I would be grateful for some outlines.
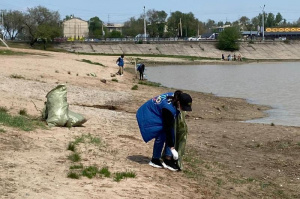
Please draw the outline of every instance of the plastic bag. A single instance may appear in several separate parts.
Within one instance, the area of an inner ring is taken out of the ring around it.
[[[47,101],[44,108],[42,114],[42,116],[46,121],[49,127],[58,126],[66,126],[70,127],[75,126],[80,126],[87,121],[83,116],[77,113],[75,113],[69,110],[69,105],[67,102],[67,90],[66,86],[62,84],[53,89],[46,95]]]
[[[65,85],[58,85],[58,86],[50,91],[46,96],[47,100],[46,105],[47,117],[46,121],[49,126],[64,126],[68,120],[69,119],[68,114],[68,106],[69,106],[67,102],[67,90]]]

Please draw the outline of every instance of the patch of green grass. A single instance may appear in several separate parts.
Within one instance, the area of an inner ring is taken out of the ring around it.
[[[19,115],[27,116],[28,114],[27,115],[27,110],[26,109],[22,109],[19,111]]]
[[[162,84],[158,83],[147,81],[139,81],[138,84],[150,86],[155,87],[160,87],[161,85]]]
[[[117,78],[113,78],[112,81],[117,82],[118,82],[118,79]]]
[[[138,85],[134,85],[131,89],[132,90],[138,90]]]
[[[70,169],[83,169],[83,165],[81,163],[80,165],[76,165],[70,166]]]
[[[92,62],[91,60],[83,59],[81,60],[77,60],[79,61],[87,63],[101,66],[106,67],[106,66],[100,63],[96,62]]]
[[[79,153],[74,153],[70,155],[69,154],[68,159],[74,162],[77,162],[81,160],[81,157]]]
[[[136,57],[136,60],[142,60],[138,57],[159,57],[176,58],[186,59],[203,60],[218,60],[217,58],[205,57],[194,56],[180,55],[173,55],[155,54],[142,54],[144,55],[138,54],[126,54],[127,57],[132,56],[132,57]],[[115,54],[99,53],[85,53],[71,52],[74,53],[84,55],[104,56],[120,56],[119,54]]]
[[[89,167],[84,168],[82,172],[82,175],[87,177],[91,179],[92,178],[96,176],[96,175],[99,171],[97,167],[93,166],[89,166]]]
[[[5,133],[6,131],[4,129],[0,128],[0,133]]]
[[[75,179],[79,179],[80,177],[80,175],[74,172],[69,172],[67,176],[69,178]]]
[[[91,137],[93,136],[89,137],[90,141],[90,143],[97,145],[99,145],[101,143],[100,138],[96,137]],[[90,134],[89,133],[89,135],[90,135]]]
[[[10,78],[20,79],[24,79],[26,78],[22,76],[17,74],[14,74],[10,75]]]
[[[300,142],[298,142],[297,145],[300,146]]]
[[[9,50],[0,50],[0,55],[24,55],[29,53],[20,52],[17,52]]]
[[[272,126],[275,126],[275,124],[273,123],[269,124]]]
[[[99,137],[95,137],[93,136],[89,133],[90,134],[83,134],[79,137],[76,137],[75,141],[71,143],[73,143],[73,145],[78,145],[79,143],[83,143],[87,141],[90,141],[88,142],[96,145],[100,145],[101,143],[101,141]]]
[[[108,169],[108,167],[103,167],[99,172],[100,174],[105,176],[106,177],[110,177],[111,175],[111,173]]]
[[[37,119],[33,119],[29,117],[25,117],[21,115],[17,116],[12,116],[7,113],[7,110],[3,109],[0,109],[0,123],[4,124],[3,125],[12,127],[20,129],[26,131],[31,131],[39,127],[40,128],[46,129],[46,127],[45,123]]]
[[[118,182],[122,180],[122,179],[129,178],[135,178],[136,176],[137,175],[133,172],[118,172],[116,173],[115,174],[114,181]]]
[[[75,152],[75,146],[74,142],[69,142],[67,150],[69,150]]]

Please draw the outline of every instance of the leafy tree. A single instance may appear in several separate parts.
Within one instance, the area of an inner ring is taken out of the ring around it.
[[[263,25],[262,24],[261,21],[262,23],[262,17],[261,19],[262,15],[260,13],[259,16],[257,16],[251,19],[251,23],[252,23],[255,29],[259,26]]]
[[[24,25],[25,23],[25,33],[29,36],[31,40],[30,45],[33,46],[36,41],[40,38],[42,39],[44,43],[44,48],[46,42],[51,40],[54,38],[62,35],[62,29],[60,26],[60,16],[58,12],[56,11],[51,11],[46,8],[41,6],[39,6],[32,8],[28,8],[25,18]]]
[[[231,22],[227,21],[226,20],[225,25],[231,25]]]
[[[300,26],[300,18],[299,18],[296,23],[296,26]]]
[[[149,33],[150,37],[158,37],[156,36],[162,37],[164,34],[164,29],[166,22],[167,13],[164,11],[157,11],[153,9],[154,10],[148,10],[146,15],[147,17],[147,22],[149,23],[147,26],[147,32]]]
[[[144,21],[143,16],[141,16],[137,19],[136,19],[133,17],[128,20],[130,21],[126,21],[124,24],[123,31],[123,35],[127,37],[133,37],[144,32]]]
[[[209,18],[205,24],[205,28],[208,30],[209,30],[215,26],[216,24],[216,22],[214,20],[210,19]]]
[[[122,38],[123,37],[121,33],[121,32],[114,30],[113,31],[109,33],[108,37],[111,38]]]
[[[241,34],[238,27],[229,27],[227,28],[226,28],[219,34],[218,41],[217,45],[218,49],[222,50],[226,50],[231,51],[239,50],[239,46],[238,39],[241,38]]]
[[[4,22],[3,27],[5,31],[9,36],[11,40],[13,40],[17,37],[19,33],[21,33],[24,27],[24,15],[19,11],[15,11],[9,10],[11,11],[5,11],[3,17],[4,18],[3,20]]]
[[[217,26],[221,27],[224,26],[224,22],[223,21],[219,21],[217,24]]]
[[[279,13],[278,12],[275,18],[275,26],[278,26],[282,23],[283,19],[282,15]]]
[[[275,17],[273,13],[269,13],[268,15],[267,13],[267,17],[265,23],[265,27],[274,27],[275,25]]]
[[[100,17],[94,17],[89,20],[89,37],[95,38],[93,37],[99,38],[104,35],[103,34],[102,30],[103,22],[98,18]],[[103,28],[104,32],[105,31],[104,29],[106,28]]]
[[[175,37],[176,36],[181,36],[179,37],[186,36],[184,37],[195,36],[198,32],[198,25],[199,21],[195,18],[193,13],[190,13],[192,12],[186,14],[179,11],[175,11],[177,12],[173,12],[169,18],[168,17],[167,24],[168,30],[171,36]],[[181,20],[181,28],[180,25],[180,18]],[[182,35],[181,33],[182,30]]]
[[[198,31],[199,35],[200,35],[206,32],[205,24],[203,22],[199,21],[198,24]]]
[[[242,30],[247,30],[248,29],[248,25],[251,23],[249,18],[245,16],[242,16],[239,20],[239,24]]]
[[[177,11],[170,14],[172,15],[167,19],[167,26],[168,36],[172,37],[181,36],[180,29],[180,19],[183,15],[183,13],[179,11]]]

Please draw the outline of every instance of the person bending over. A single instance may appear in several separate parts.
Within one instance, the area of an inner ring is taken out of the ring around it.
[[[150,140],[155,139],[153,148],[153,152],[152,159],[148,164],[156,168],[166,168],[173,171],[178,171],[179,169],[178,165],[175,163],[178,158],[178,153],[174,147],[174,123],[180,112],[181,111],[192,111],[192,99],[190,95],[179,90],[174,93],[171,92],[162,94],[153,98],[149,100],[138,109],[136,116],[138,124],[142,137],[145,142],[149,142]],[[164,145],[165,147],[164,151],[165,155],[163,161],[161,161],[162,152]]]

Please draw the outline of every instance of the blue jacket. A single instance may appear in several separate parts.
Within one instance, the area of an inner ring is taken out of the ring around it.
[[[122,66],[123,68],[124,64],[124,61],[122,57],[119,57],[117,62],[118,66]]]
[[[170,111],[174,117],[178,117],[177,116],[179,112],[176,108],[171,102],[172,101],[167,99],[167,96],[172,96],[175,94],[170,92],[171,93],[165,93],[155,97],[151,99],[141,106],[138,110],[136,115],[139,127],[144,141],[147,142],[156,137],[161,133],[165,133],[163,131],[162,110],[164,108]]]

